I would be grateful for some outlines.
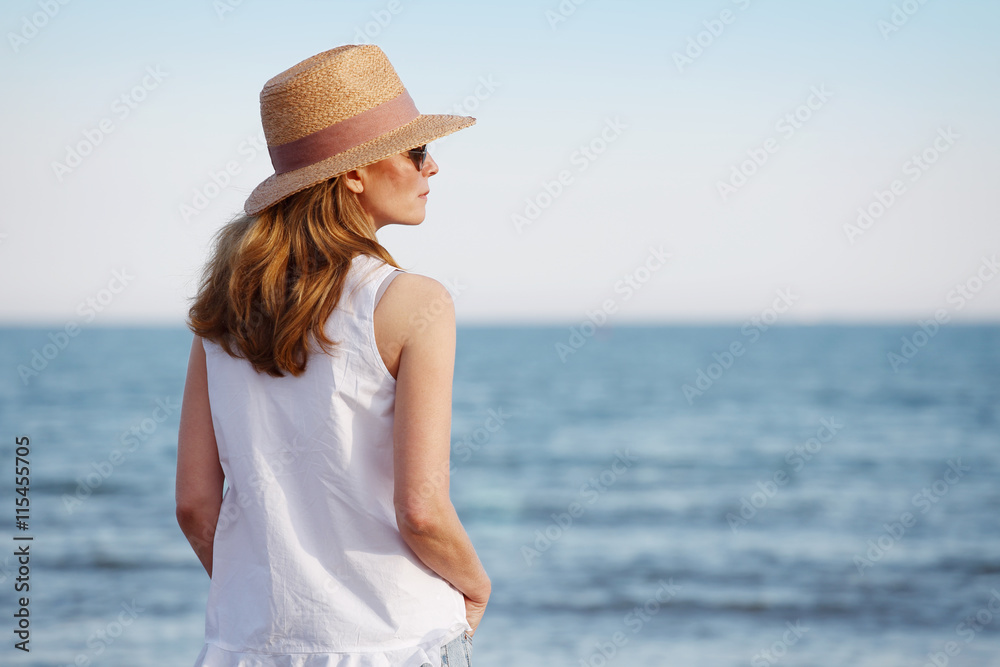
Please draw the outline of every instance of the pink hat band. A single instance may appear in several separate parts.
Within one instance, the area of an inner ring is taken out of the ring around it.
[[[267,146],[276,175],[296,170],[353,148],[417,119],[420,115],[409,93],[405,90],[394,98],[351,117],[293,141],[276,146]]]

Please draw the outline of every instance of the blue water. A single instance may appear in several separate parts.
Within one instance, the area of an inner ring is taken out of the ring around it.
[[[452,492],[454,503],[493,581],[493,596],[475,641],[476,666],[670,665],[1000,665],[1000,327],[948,325],[910,352],[895,370],[886,357],[914,335],[915,327],[775,327],[752,340],[736,327],[606,327],[572,341],[568,327],[459,328],[454,395]],[[0,665],[186,666],[201,647],[208,579],[174,521],[173,493],[177,424],[190,336],[183,328],[85,328],[57,353],[45,329],[0,329],[0,463],[6,523],[0,569]],[[14,534],[33,536],[30,573],[31,653],[14,650]],[[30,530],[14,531],[14,437],[31,437]],[[33,350],[52,356],[43,370],[22,380],[17,366],[30,364]],[[722,353],[738,340],[745,353],[730,360]]]

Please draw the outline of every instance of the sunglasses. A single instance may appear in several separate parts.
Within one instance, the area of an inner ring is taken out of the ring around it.
[[[415,166],[418,171],[422,171],[423,166],[424,166],[427,154],[427,145],[425,144],[407,151]]]

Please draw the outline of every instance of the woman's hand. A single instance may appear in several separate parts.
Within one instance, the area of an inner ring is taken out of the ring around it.
[[[467,620],[472,629],[469,633],[470,638],[473,636],[484,614],[487,603],[487,601],[477,602],[471,600],[468,596],[464,596]]]

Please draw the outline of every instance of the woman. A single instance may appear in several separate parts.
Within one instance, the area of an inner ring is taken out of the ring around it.
[[[210,577],[205,644],[195,666],[468,666],[472,641],[491,591],[490,581],[449,499],[450,415],[455,342],[454,308],[448,291],[434,279],[402,271],[376,239],[375,231],[387,224],[417,225],[424,220],[428,178],[439,171],[425,143],[473,124],[474,117],[419,114],[381,49],[372,45],[346,45],[311,57],[269,80],[260,95],[263,126],[275,172],[251,193],[240,216],[221,229],[188,318],[194,336],[182,404],[176,486],[177,520]]]

